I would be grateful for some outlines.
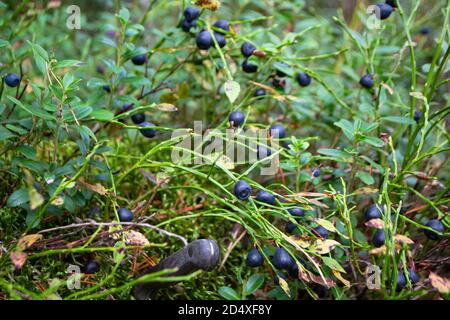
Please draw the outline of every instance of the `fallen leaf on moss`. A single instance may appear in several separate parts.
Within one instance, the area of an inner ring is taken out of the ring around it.
[[[22,251],[30,247],[37,241],[43,238],[43,235],[41,234],[28,234],[30,235],[26,235],[18,240],[17,246],[20,251]]]
[[[450,289],[450,280],[446,278],[443,278],[432,272],[430,272],[429,279],[431,283],[431,285],[441,293],[445,294],[449,293]]]

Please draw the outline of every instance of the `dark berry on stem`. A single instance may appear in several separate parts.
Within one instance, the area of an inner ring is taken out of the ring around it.
[[[239,127],[243,124],[245,120],[245,116],[242,112],[238,111],[235,111],[231,113],[229,117],[229,120],[233,127]]]
[[[441,237],[437,232],[443,233],[445,229],[443,224],[438,220],[436,219],[431,219],[426,225],[426,226],[436,231],[424,230],[425,235],[430,239],[433,240],[437,240],[441,238]]]
[[[147,58],[147,54],[141,54],[143,55],[139,55],[135,56],[131,59],[133,63],[133,64],[137,65],[141,65],[145,64]]]
[[[151,127],[156,126],[152,123],[148,122],[145,121],[145,122],[140,123],[140,127],[143,129],[139,129],[141,134],[146,137],[148,138],[152,138],[156,136],[157,131],[155,129],[149,128],[144,128],[147,127]]]
[[[198,8],[194,7],[187,7],[184,12],[184,16],[187,21],[190,22],[198,18],[200,14],[200,10]]]
[[[320,168],[315,168],[317,169],[314,169],[312,173],[313,177],[317,178],[318,177],[321,175],[321,171]]]
[[[204,30],[204,31],[199,32],[196,38],[196,43],[198,48],[202,50],[207,50],[211,48],[214,43],[213,42],[211,35],[209,31]]]
[[[425,35],[423,36],[429,35],[432,31],[433,30],[429,27],[425,27],[419,30],[420,34]]]
[[[397,8],[397,4],[396,1],[398,0],[387,0],[384,2],[394,8]]]
[[[297,263],[296,264],[295,262],[289,270],[289,275],[293,278],[298,278],[299,274],[299,268]]]
[[[256,199],[257,201],[272,205],[275,204],[275,196],[268,192],[261,190],[256,193]]]
[[[310,85],[312,80],[310,76],[308,74],[301,72],[299,73],[298,73],[296,78],[299,85],[303,87],[306,87]]]
[[[375,5],[378,7],[379,11],[379,18],[377,12],[377,18],[381,19],[379,20],[384,20],[388,18],[392,14],[393,10],[393,8],[391,5],[383,3]]]
[[[227,32],[229,31],[229,22],[226,20],[218,20],[214,25],[215,28],[221,29]]]
[[[398,272],[397,281],[396,289],[397,288],[399,288],[400,289],[405,287],[406,285],[406,280],[405,276],[403,272]]]
[[[241,200],[246,200],[251,196],[252,192],[251,186],[246,182],[242,180],[239,180],[235,185],[234,189],[234,193],[237,198]]]
[[[133,213],[129,210],[126,208],[119,208],[118,213],[120,222],[131,222],[133,219]]]
[[[262,265],[264,261],[264,259],[262,255],[259,251],[258,249],[254,248],[248,253],[246,260],[246,262],[247,266],[252,267],[258,267]]]
[[[372,204],[367,208],[364,216],[366,221],[368,221],[372,219],[382,218],[382,214],[384,211],[382,205],[378,204]]]
[[[326,238],[328,237],[329,233],[327,229],[322,226],[319,225],[319,226],[313,229],[313,232],[315,235],[325,239]]]
[[[5,76],[5,83],[10,87],[17,87],[19,85],[20,81],[20,79],[18,75],[14,73],[10,73]]]
[[[111,89],[109,85],[105,85],[101,88],[104,88],[102,89],[108,93],[112,92],[111,91]]]
[[[275,267],[279,269],[287,269],[291,268],[294,263],[295,265],[295,261],[290,255],[284,248],[277,248],[274,256],[273,257],[272,262]]]
[[[303,217],[305,214],[303,209],[296,207],[294,208],[288,209],[288,211],[292,216],[297,217]]]
[[[408,275],[411,283],[414,284],[418,283],[420,281],[420,277],[416,272],[411,269],[408,268],[407,271],[408,269]]]
[[[224,35],[220,33],[216,32],[214,32],[214,37],[216,41],[220,48],[223,48],[226,44],[226,40]]]
[[[257,72],[258,68],[258,66],[257,65],[252,63],[247,60],[249,59],[245,59],[242,64],[242,68],[244,72],[249,73],[253,73]]]
[[[260,160],[265,158],[271,156],[271,150],[266,148],[262,146],[258,146],[257,149],[257,156],[258,160]]]
[[[374,76],[370,74],[365,74],[360,80],[360,85],[367,89],[369,89],[373,87],[374,85]]]
[[[250,57],[256,49],[256,47],[252,44],[248,42],[244,42],[241,47],[241,53],[246,57]]]
[[[266,91],[264,89],[260,88],[260,89],[255,90],[254,95],[254,97],[261,97],[266,95]]]
[[[422,112],[418,111],[415,111],[414,114],[414,120],[417,124],[419,122],[422,116]]]
[[[93,274],[97,272],[98,272],[99,268],[99,264],[94,260],[88,260],[85,265],[84,270],[86,274]]]
[[[374,246],[379,247],[383,246],[385,243],[385,231],[382,229],[380,229],[376,231],[372,239],[372,242]]]
[[[270,127],[270,134],[271,136],[276,135],[278,135],[278,138],[282,138],[281,139],[286,137],[286,131],[283,125],[279,124],[275,124]]]
[[[297,229],[297,225],[294,223],[290,221],[286,223],[285,228],[286,233],[290,234],[295,233],[293,232]]]
[[[140,124],[144,122],[145,122],[146,118],[145,114],[143,113],[139,113],[132,115],[132,117],[131,118],[134,124]]]

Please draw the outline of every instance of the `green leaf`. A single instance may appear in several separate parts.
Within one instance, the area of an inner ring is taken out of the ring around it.
[[[323,255],[322,259],[325,265],[326,265],[331,269],[335,270],[342,273],[346,273],[346,272],[340,264],[334,259],[330,257],[324,256]]]
[[[29,201],[29,193],[27,188],[21,188],[12,193],[8,199],[7,204],[8,207],[16,207],[26,203]]]
[[[333,124],[341,128],[348,139],[352,140],[354,139],[354,127],[352,123],[347,120],[343,119],[338,122],[336,122]]]
[[[237,292],[233,289],[229,287],[220,287],[218,291],[219,295],[228,300],[240,300],[240,297]]]
[[[241,90],[240,85],[238,82],[231,80],[227,80],[224,85],[224,91],[230,102],[230,103],[234,103],[234,102],[237,98],[239,96],[240,90]]]
[[[383,147],[385,145],[384,141],[380,139],[375,137],[371,137],[363,136],[361,140],[373,146],[378,147]]]
[[[96,109],[92,111],[91,116],[95,119],[99,121],[103,121],[106,122],[111,120],[114,118],[114,114],[110,111],[105,109]]]
[[[0,48],[5,46],[9,46],[10,44],[7,40],[1,39],[0,40]]]
[[[0,125],[0,141],[9,139],[13,137],[15,137],[16,136],[3,126]]]
[[[365,184],[370,185],[374,184],[375,180],[374,179],[371,175],[367,173],[362,171],[358,171],[356,175],[359,179],[365,183]]]
[[[123,7],[124,8],[121,8],[118,15],[117,16],[120,20],[122,24],[126,25],[129,20],[130,14],[127,8]]]
[[[56,120],[56,118],[42,110],[35,108],[37,107],[31,106],[24,106],[22,103],[22,102],[11,96],[7,96],[7,98],[13,102],[18,106],[30,114],[46,120]]]
[[[80,66],[83,62],[78,60],[62,60],[58,62],[53,66],[53,69],[64,68],[72,67],[76,67]]]
[[[412,119],[406,116],[405,117],[395,116],[386,116],[388,117],[383,117],[382,116],[381,121],[385,121],[390,122],[403,124],[410,125],[414,125],[415,123],[416,122]]]
[[[252,294],[263,285],[264,281],[264,277],[261,274],[257,273],[255,274],[253,274],[248,280],[245,285],[245,290],[246,294]]]
[[[96,78],[91,78],[87,83],[87,87],[90,88],[103,87],[101,86],[108,85],[108,82],[102,79]]]
[[[318,149],[317,153],[322,154],[328,156],[337,158],[346,159],[351,158],[351,155],[343,151],[334,149],[322,148],[323,149]]]
[[[132,85],[136,87],[147,86],[149,86],[151,83],[149,79],[142,76],[132,76],[134,77],[129,77],[125,78],[124,82],[127,84]]]

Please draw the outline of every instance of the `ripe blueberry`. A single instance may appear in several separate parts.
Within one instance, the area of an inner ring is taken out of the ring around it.
[[[104,88],[102,89],[108,93],[112,92],[111,91],[111,89],[109,85],[105,85],[101,88]]]
[[[381,19],[379,20],[384,20],[388,18],[392,13],[393,11],[393,7],[390,5],[385,3],[381,3],[376,5],[378,7],[379,11],[379,18],[377,13],[377,18]]]
[[[250,196],[252,194],[252,190],[249,184],[246,182],[242,180],[239,180],[235,185],[234,189],[234,193],[237,198],[241,200],[247,200]]]
[[[389,5],[394,8],[397,8],[397,4],[396,0],[387,0],[384,2],[388,5]]]
[[[423,27],[424,28],[420,29],[419,33],[425,36],[428,35],[432,32],[432,29],[429,27]]]
[[[198,48],[202,50],[207,50],[211,48],[214,43],[211,36],[210,32],[206,30],[202,30],[204,31],[199,32],[196,38],[196,43]]]
[[[369,89],[373,87],[374,85],[374,76],[370,74],[365,74],[360,80],[360,85],[364,87],[365,88]]]
[[[328,230],[322,226],[319,225],[319,226],[313,229],[313,233],[318,236],[322,238],[327,238],[329,234]]]
[[[200,14],[200,10],[198,8],[194,7],[187,7],[184,12],[184,16],[186,21],[190,22],[198,18]]]
[[[10,87],[17,87],[19,85],[20,81],[20,79],[18,75],[14,73],[10,73],[5,76],[5,83]]]
[[[294,278],[298,278],[299,272],[299,268],[297,262],[296,264],[295,262],[289,270],[289,275]]]
[[[382,206],[381,205],[373,204],[367,208],[364,216],[366,221],[373,219],[381,218],[384,211]]]
[[[292,216],[297,217],[303,217],[305,213],[303,209],[296,207],[294,208],[288,209],[288,211]]]
[[[312,173],[313,177],[317,177],[316,178],[320,176],[321,172],[320,168],[315,168],[317,169],[314,169]]]
[[[409,278],[411,283],[414,284],[419,282],[420,281],[420,277],[416,272],[409,268],[407,269]]]
[[[279,139],[280,137],[281,139],[286,137],[286,131],[283,125],[279,124],[275,124],[270,127],[270,132],[271,136],[277,134]]]
[[[287,269],[291,268],[293,264],[295,264],[294,260],[287,251],[283,248],[277,248],[277,249],[274,256],[273,257],[272,262],[275,267],[279,269]]]
[[[275,196],[268,192],[261,190],[256,193],[256,200],[264,203],[274,205],[275,203]]]
[[[151,138],[155,137],[155,136],[157,132],[155,129],[149,128],[144,128],[147,127],[151,127],[156,125],[153,125],[155,124],[145,121],[139,124],[142,129],[139,129],[141,134],[146,137]]]
[[[245,116],[242,112],[236,111],[235,111],[231,113],[229,117],[229,120],[233,127],[239,127],[243,124],[245,120]]]
[[[254,95],[254,97],[261,97],[266,95],[266,91],[264,89],[260,88],[260,89],[255,90]]]
[[[94,260],[90,260],[88,261],[87,261],[84,267],[84,270],[86,274],[93,274],[97,272],[98,272],[99,268],[99,264]]]
[[[286,233],[290,234],[295,233],[293,232],[297,229],[297,225],[294,223],[290,221],[286,223],[285,228]]]
[[[119,220],[122,222],[131,222],[133,219],[133,213],[129,210],[125,208],[119,208],[118,210]]]
[[[250,57],[256,49],[256,47],[252,44],[248,42],[244,42],[241,47],[241,53],[246,57]]]
[[[404,273],[399,271],[398,274],[397,280],[397,284],[396,287],[399,288],[404,288],[406,285],[406,279]]]
[[[415,111],[414,114],[414,120],[417,124],[419,122],[422,116],[422,112],[418,111]]]
[[[254,248],[248,253],[246,260],[246,262],[247,266],[252,267],[258,267],[262,265],[264,260],[262,255],[259,251],[258,249]]]
[[[144,122],[145,122],[146,118],[145,114],[143,113],[139,113],[132,115],[131,119],[134,124],[140,124]]]
[[[185,19],[183,19],[181,23],[181,27],[183,31],[188,32],[189,32],[191,28],[195,27],[197,24],[197,20],[189,21]]]
[[[299,73],[298,73],[296,78],[299,85],[303,87],[306,87],[310,85],[312,80],[310,76],[308,74],[301,72]]]
[[[257,156],[258,160],[261,160],[267,157],[271,156],[271,150],[266,148],[262,146],[258,146],[257,149]]]
[[[135,56],[131,59],[134,65],[141,65],[145,64],[147,58],[147,54],[141,54],[143,55],[139,55]]]
[[[223,48],[226,44],[226,40],[224,35],[220,33],[216,32],[214,32],[214,37],[216,41],[220,48]]]
[[[435,231],[442,233],[443,233],[445,229],[443,224],[438,220],[436,219],[431,219],[426,225],[426,226],[436,231],[424,230],[425,235],[430,239],[433,240],[438,240],[441,236],[436,233]]]
[[[229,30],[229,22],[226,20],[218,20],[214,25],[215,28],[221,29],[225,31],[226,32],[230,31]]]
[[[257,72],[258,68],[258,66],[257,65],[252,63],[247,60],[249,59],[245,59],[242,64],[242,68],[244,72],[249,73],[253,73]]]
[[[379,247],[383,246],[385,243],[385,231],[382,229],[380,229],[376,231],[372,239],[372,242],[374,246]]]

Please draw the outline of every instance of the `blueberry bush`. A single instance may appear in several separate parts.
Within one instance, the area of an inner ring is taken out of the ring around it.
[[[450,184],[449,158],[450,68],[450,5],[447,0],[341,1],[178,0],[120,1],[0,1],[0,299],[133,299],[133,285],[171,280],[177,284],[154,291],[158,299],[448,299],[450,289],[448,243]],[[217,241],[221,252],[220,263],[211,270],[173,276],[166,270],[140,275],[188,243],[203,238]],[[218,142],[230,143],[228,132],[239,136],[247,132],[262,132],[271,144],[244,144],[244,153],[255,153],[257,157],[233,159],[228,152],[207,152]],[[271,161],[277,170],[265,175],[261,169]]]

